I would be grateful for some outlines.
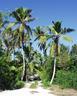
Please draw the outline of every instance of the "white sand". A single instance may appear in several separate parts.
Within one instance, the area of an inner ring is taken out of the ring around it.
[[[30,86],[22,88],[21,89],[13,90],[8,90],[0,92],[0,96],[55,96],[57,95],[53,95],[49,90],[45,89],[40,86],[39,85],[36,89],[32,89],[28,87]]]

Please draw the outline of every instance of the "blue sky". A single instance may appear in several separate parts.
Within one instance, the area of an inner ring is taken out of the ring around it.
[[[77,41],[76,39],[77,35],[77,0],[1,0],[0,3],[0,10],[5,11],[10,11],[14,10],[14,9],[22,6],[28,8],[32,9],[33,10],[32,13],[33,17],[34,17],[37,19],[30,24],[32,26],[30,27],[35,27],[39,25],[45,26],[47,25],[51,25],[53,19],[54,21],[58,20],[62,21],[62,25],[66,27],[70,27],[75,29],[76,31],[70,34],[70,36],[74,39],[73,43],[76,43]],[[64,43],[67,45],[69,44],[70,47],[71,45],[69,43],[63,42]]]

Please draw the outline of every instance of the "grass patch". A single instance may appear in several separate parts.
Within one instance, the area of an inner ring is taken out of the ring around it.
[[[34,89],[37,88],[38,84],[38,82],[36,81],[34,82],[30,85],[30,88]]]

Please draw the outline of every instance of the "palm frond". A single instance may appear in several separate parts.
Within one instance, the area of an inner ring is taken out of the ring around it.
[[[21,19],[16,11],[14,11],[9,15],[11,16],[15,18],[16,18],[17,21],[21,21]]]
[[[61,33],[63,34],[73,32],[71,31],[75,31],[76,30],[72,28],[68,28],[64,27],[66,28],[62,29]]]
[[[17,24],[19,22],[12,22],[11,24],[10,22],[6,28],[7,29],[11,28]]]
[[[41,36],[39,36],[35,38],[34,41],[38,40],[40,37]]]
[[[54,24],[53,27],[57,33],[60,33],[61,31],[61,22],[59,21],[52,23]]]
[[[22,23],[19,28],[19,32],[23,32],[24,28],[24,25]]]
[[[68,36],[64,35],[62,37],[65,41],[72,42],[73,42],[72,38]]]
[[[26,29],[28,34],[31,35],[32,35],[32,31],[29,25],[25,25],[25,29]]]

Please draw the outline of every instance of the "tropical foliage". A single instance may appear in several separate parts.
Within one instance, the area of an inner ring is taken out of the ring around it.
[[[64,39],[70,43],[70,40],[72,43],[72,38],[66,35],[69,33],[75,31],[73,28],[70,28],[62,27],[62,22],[58,21],[54,22],[53,20],[52,22],[53,26],[38,26],[34,28],[31,28],[29,24],[29,23],[33,21],[34,19],[31,14],[32,10],[21,7],[22,8],[17,8],[17,9],[9,13],[10,14],[2,13],[0,11],[0,89],[4,89],[3,90],[7,89],[11,89],[20,88],[24,86],[24,82],[22,81],[41,80],[44,86],[48,86],[53,83],[58,84],[63,87],[66,87],[77,88],[77,71],[76,73],[77,67],[77,46],[76,44],[72,45],[71,49],[70,51],[69,47],[64,45],[60,43],[60,40]],[[38,50],[35,50],[35,47],[37,47]],[[4,18],[7,16],[8,19]]]

